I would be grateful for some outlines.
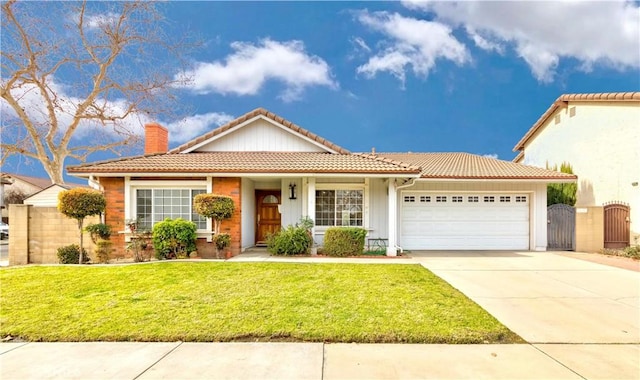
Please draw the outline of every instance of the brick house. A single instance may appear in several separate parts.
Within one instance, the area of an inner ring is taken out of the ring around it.
[[[196,194],[212,192],[232,197],[236,205],[234,217],[222,223],[222,231],[231,234],[231,252],[235,255],[250,247],[264,243],[267,235],[306,216],[314,220],[313,238],[321,246],[325,229],[332,226],[358,226],[367,229],[369,238],[385,239],[388,255],[395,255],[401,249],[481,249],[546,250],[546,187],[549,182],[575,182],[575,176],[466,153],[353,153],[264,109],[259,108],[174,149],[168,151],[168,130],[157,124],[146,124],[145,155],[85,164],[67,168],[69,174],[87,179],[92,186],[103,190],[107,199],[106,222],[119,232],[112,239],[120,250],[130,235],[125,226],[125,220],[138,219],[146,229],[167,217],[181,217],[195,222],[198,227],[198,251],[202,257],[213,257],[212,223],[191,211],[192,199]]]

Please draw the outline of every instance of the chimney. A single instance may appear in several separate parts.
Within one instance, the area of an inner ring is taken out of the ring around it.
[[[145,149],[144,154],[166,153],[168,150],[168,130],[159,124],[157,123],[146,123],[145,126]]]

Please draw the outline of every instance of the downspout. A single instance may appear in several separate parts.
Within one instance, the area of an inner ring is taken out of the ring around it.
[[[416,178],[412,178],[402,185],[396,187],[396,191],[409,187],[413,186],[415,184]],[[394,248],[397,250],[400,250],[400,254],[404,252],[402,247],[399,246],[394,244]],[[398,195],[396,192],[396,196]],[[397,241],[397,236],[396,239]]]

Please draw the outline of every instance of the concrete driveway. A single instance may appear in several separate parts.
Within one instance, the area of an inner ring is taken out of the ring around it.
[[[459,290],[484,308],[509,328],[531,343],[640,343],[640,273],[632,271],[561,256],[552,252],[430,252],[411,253],[414,259]]]
[[[532,347],[583,378],[592,379],[640,379],[640,272],[608,266],[563,256],[550,252],[488,252],[418,252],[411,254],[414,259],[472,299],[509,328],[530,343]]]

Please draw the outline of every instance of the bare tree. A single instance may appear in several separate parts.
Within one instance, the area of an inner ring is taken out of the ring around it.
[[[10,0],[2,2],[2,14],[0,92],[2,110],[0,154],[0,165],[13,155],[19,155],[40,161],[53,183],[64,183],[63,177],[65,160],[69,158],[85,161],[90,154],[99,151],[110,151],[119,155],[124,148],[138,143],[142,124],[149,120],[172,116],[176,109],[176,98],[172,90],[184,79],[176,76],[182,66],[181,59],[194,44],[176,38],[176,34],[165,33],[166,24],[156,3],[144,1],[124,2],[22,2]]]

